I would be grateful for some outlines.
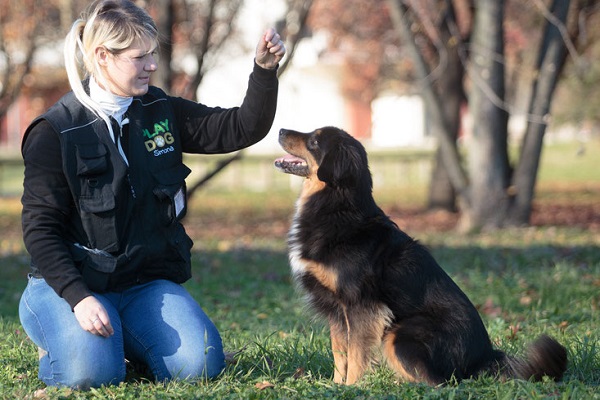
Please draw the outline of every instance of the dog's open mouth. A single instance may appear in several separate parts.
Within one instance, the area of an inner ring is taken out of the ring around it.
[[[290,174],[306,177],[309,175],[309,169],[307,163],[302,159],[298,157],[289,154],[285,156],[277,159],[274,162],[275,167],[281,171]]]

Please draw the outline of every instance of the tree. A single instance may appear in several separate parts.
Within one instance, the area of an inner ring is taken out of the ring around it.
[[[459,191],[462,215],[461,227],[466,230],[528,224],[530,217],[536,178],[549,109],[556,84],[566,59],[566,43],[571,40],[566,34],[566,24],[570,0],[553,0],[551,7],[547,11],[545,27],[535,67],[538,72],[532,83],[532,96],[528,112],[529,120],[519,159],[514,172],[508,158],[508,114],[505,99],[505,50],[503,46],[505,35],[503,30],[505,5],[503,1],[482,0],[477,2],[469,56],[469,75],[470,80],[469,103],[473,124],[468,151],[468,187],[463,187],[464,179],[455,179],[452,186]],[[441,150],[449,156],[443,158],[447,169],[457,170],[461,168],[455,156],[456,150],[441,141]],[[389,0],[390,7],[405,15],[408,8],[397,1]],[[397,25],[406,24],[402,18],[397,18]],[[541,8],[544,3],[538,2]],[[460,175],[467,176],[466,172]]]
[[[442,182],[447,189],[440,196],[448,196],[457,193],[462,201],[462,208],[466,206],[464,193],[467,191],[468,179],[461,166],[461,161],[456,144],[456,139],[458,132],[458,124],[451,125],[449,120],[460,121],[460,104],[452,108],[442,106],[442,100],[445,95],[436,91],[434,85],[430,84],[431,69],[423,54],[418,47],[415,40],[410,40],[408,44],[409,53],[413,60],[415,74],[423,84],[422,93],[428,112],[431,117],[431,128],[438,140],[439,148],[436,155],[436,161],[440,164],[434,167],[434,171],[445,170],[438,173],[437,179],[434,183]],[[388,4],[392,22],[400,36],[413,38],[413,31],[406,17],[408,9],[405,5],[389,0]],[[463,67],[458,75],[451,75],[455,79],[461,82],[454,82],[454,86],[447,84],[448,87],[462,87]],[[440,46],[438,39],[436,49],[443,49],[440,54],[446,54],[444,46]],[[455,13],[448,13],[446,18],[455,17]],[[446,21],[449,26],[453,26],[451,21]],[[461,95],[455,95],[456,99]],[[445,181],[447,177],[448,186]]]
[[[19,95],[25,78],[31,71],[33,64],[33,57],[37,44],[36,38],[42,25],[41,21],[47,10],[42,1],[23,1],[19,2],[11,1],[0,1],[0,113],[0,117],[4,116],[11,105]]]
[[[210,0],[202,1],[170,0],[150,0],[148,4],[148,10],[155,20],[161,35],[161,41],[159,49],[159,69],[153,76],[153,83],[166,89],[170,94],[196,100],[196,93],[207,71],[214,66],[210,61],[215,59],[226,43],[236,37],[235,26],[235,20],[243,4],[243,0]],[[181,60],[187,57],[194,60],[195,66],[192,71],[184,69],[181,64]]]
[[[550,10],[543,9],[547,17],[547,22],[536,64],[537,73],[533,83],[532,94],[528,112],[529,118],[520,153],[519,161],[512,177],[512,186],[514,190],[510,211],[506,216],[512,224],[519,225],[529,222],[536,181],[542,149],[543,138],[546,131],[552,98],[560,75],[565,64],[567,53],[567,45],[571,40],[565,28],[569,10],[570,0],[553,0]]]
[[[567,29],[569,11],[585,23],[594,1],[574,1],[552,0],[549,7],[541,0],[532,0],[526,3],[509,0],[380,0],[378,6],[381,14],[387,14],[392,28],[403,41],[397,54],[410,57],[412,65],[397,75],[412,77],[421,91],[433,132],[439,143],[430,194],[430,205],[452,208],[455,195],[461,214],[461,227],[466,230],[528,224],[542,145],[554,92],[566,59],[566,48],[576,37],[576,30]],[[524,110],[528,123],[517,164],[511,164],[508,153],[509,143],[508,120],[519,108],[509,102],[521,97],[518,90],[524,83],[530,85],[532,94],[529,106]],[[458,149],[456,139],[460,127],[467,128],[460,108],[466,98],[472,122],[466,141],[467,156],[465,161]],[[320,25],[334,33],[335,41],[349,40],[341,37],[357,35],[350,30],[340,28],[339,14],[335,20]],[[531,81],[522,80],[524,65],[529,66],[529,53],[539,55],[532,66]],[[362,13],[344,25],[355,26],[362,23],[371,24],[369,16]],[[389,34],[384,34],[379,41],[393,43]],[[394,59],[392,63],[403,64],[402,60]]]
[[[503,27],[505,2],[501,0],[479,0],[477,6],[472,36],[469,75],[473,82],[469,96],[469,108],[473,121],[468,152],[468,168],[470,183],[468,192],[462,194],[465,196],[462,222],[465,229],[477,228],[481,226],[500,227],[508,211],[508,183],[510,179],[510,168],[508,158],[508,111],[498,104],[504,103],[505,95],[505,71],[503,59],[504,51],[504,31]]]
[[[600,57],[600,2],[591,2],[583,5],[578,15],[589,18],[587,23],[578,25],[581,29],[578,35],[578,43],[577,54],[569,45],[569,55],[574,61],[565,65],[564,79],[561,79],[561,84],[557,87],[558,97],[553,103],[552,120],[560,124],[574,121],[580,131],[580,139],[586,139],[596,129],[600,126],[600,83],[600,65],[597,61]]]

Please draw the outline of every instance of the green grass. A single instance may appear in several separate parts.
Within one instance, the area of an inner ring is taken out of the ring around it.
[[[581,182],[600,181],[600,168],[598,168],[598,160],[597,155],[600,150],[600,140],[597,138],[586,142],[563,142],[548,144],[545,145],[541,156],[540,172],[538,179],[542,182],[548,181],[571,182]]]
[[[527,343],[543,332],[553,335],[568,348],[570,363],[564,382],[533,383],[516,381],[500,383],[486,377],[438,388],[399,382],[389,370],[378,365],[357,386],[347,387],[332,384],[333,365],[326,324],[309,316],[290,280],[284,238],[253,237],[239,241],[214,237],[210,240],[198,240],[193,258],[194,278],[185,285],[219,326],[227,352],[238,352],[221,377],[213,381],[155,384],[142,379],[132,380],[117,387],[108,387],[85,392],[51,389],[45,394],[50,398],[106,398],[121,399],[154,398],[160,399],[191,398],[289,399],[322,398],[351,399],[357,398],[496,399],[576,399],[599,398],[600,372],[600,264],[598,234],[572,228],[545,227],[520,229],[468,236],[428,233],[422,237],[439,261],[479,308],[492,339],[500,349],[520,355]],[[36,349],[23,332],[16,314],[18,299],[25,283],[28,259],[17,250],[0,258],[0,382],[0,398],[31,398],[36,390],[45,386],[37,379]],[[255,205],[259,200],[250,195],[245,207],[241,203],[221,218],[228,225],[240,217],[256,221],[288,218],[291,207],[286,196],[271,196],[272,207]],[[203,202],[200,198],[195,201],[207,206],[213,214],[221,209],[217,203]],[[197,219],[188,220],[188,224],[198,224],[209,216],[201,213]],[[278,215],[266,216],[267,209]],[[260,210],[251,216],[250,209]]]
[[[388,369],[378,365],[356,386],[348,387],[332,384],[333,365],[327,326],[307,312],[290,279],[285,243],[285,237],[297,191],[282,190],[265,193],[249,191],[230,193],[211,187],[195,196],[186,224],[196,243],[193,258],[193,278],[185,285],[216,323],[222,335],[226,351],[236,353],[220,378],[212,381],[156,383],[132,376],[125,384],[82,392],[50,388],[44,396],[54,399],[147,399],[214,398],[251,399],[537,399],[600,399],[600,231],[566,226],[532,227],[469,235],[407,231],[430,247],[433,254],[477,306],[496,346],[512,354],[521,354],[527,344],[544,331],[568,347],[569,365],[564,381],[533,383],[518,380],[501,383],[487,377],[437,388],[399,382]],[[17,315],[18,300],[25,284],[28,265],[19,232],[19,199],[0,199],[0,399],[33,398],[36,390],[45,387],[37,378],[37,351],[20,326]],[[560,152],[545,151],[537,201],[542,203],[597,204],[600,200],[600,169],[593,167],[592,153],[576,156],[575,145],[554,145]],[[422,205],[425,189],[414,184],[375,194],[383,208]],[[584,158],[584,164],[560,163],[571,155]],[[577,170],[586,176],[584,180],[572,174]]]

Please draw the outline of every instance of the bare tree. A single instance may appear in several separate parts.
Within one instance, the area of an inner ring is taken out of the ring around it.
[[[530,216],[542,150],[543,138],[546,131],[551,103],[558,79],[563,69],[567,54],[567,45],[571,45],[571,38],[566,29],[566,23],[568,15],[570,2],[565,0],[553,0],[550,10],[546,9],[544,4],[538,0],[538,5],[543,11],[548,22],[546,26],[536,65],[537,73],[533,83],[533,89],[528,112],[529,117],[526,131],[524,136],[519,159],[513,178],[514,196],[511,212],[508,216],[513,224],[527,224]]]
[[[287,0],[287,11],[284,18],[279,21],[277,28],[286,40],[287,46],[287,53],[278,70],[278,76],[282,76],[287,69],[294,57],[295,51],[299,42],[306,34],[308,17],[313,4],[313,0]]]
[[[195,100],[197,91],[207,71],[215,65],[211,61],[215,60],[226,44],[235,37],[235,20],[243,4],[243,0],[211,0],[190,2],[185,0],[152,0],[148,2],[148,9],[156,21],[161,35],[161,44],[159,50],[159,69],[153,77],[153,83],[162,87],[172,94]],[[193,59],[195,63],[195,71],[191,73],[174,64],[174,59],[178,59],[179,65],[184,58]]]
[[[427,110],[431,118],[432,130],[438,140],[439,146],[439,156],[446,171],[446,175],[453,189],[464,204],[467,200],[466,193],[468,185],[468,178],[461,165],[461,158],[456,145],[455,136],[450,125],[450,112],[444,113],[442,103],[442,97],[436,92],[432,84],[422,84],[422,95],[427,105]],[[388,0],[388,4],[392,21],[400,36],[412,39],[414,38],[408,18],[408,7],[397,0]],[[406,40],[407,46],[412,58],[416,77],[423,83],[430,82],[428,78],[431,74],[431,70],[423,54],[414,40]],[[458,113],[459,109],[454,111]]]
[[[4,116],[11,105],[19,95],[24,81],[24,77],[30,73],[33,66],[33,56],[38,42],[36,40],[41,24],[42,19],[47,11],[43,1],[25,0],[19,2],[2,0],[0,4],[0,117]]]
[[[501,0],[481,0],[475,3],[473,27],[467,51],[462,50],[463,65],[467,67],[469,109],[474,123],[468,142],[467,169],[463,168],[456,147],[456,143],[449,134],[452,130],[443,109],[432,88],[424,88],[424,98],[433,115],[444,166],[449,173],[448,177],[459,198],[461,213],[461,228],[466,230],[528,224],[531,212],[531,207],[547,118],[556,85],[566,59],[567,45],[572,43],[572,38],[566,29],[570,0],[553,0],[548,10],[540,0],[536,2],[545,17],[545,27],[538,49],[535,78],[532,83],[533,92],[527,115],[529,122],[521,149],[520,157],[514,172],[508,156],[508,128],[509,108],[505,96],[506,75],[505,66],[507,60],[504,45],[505,2]],[[396,28],[405,39],[412,51],[415,68],[423,79],[432,72],[424,61],[423,50],[415,44],[416,37],[410,26],[407,14],[419,15],[411,5],[398,0],[387,0]],[[449,8],[454,6],[448,1]]]

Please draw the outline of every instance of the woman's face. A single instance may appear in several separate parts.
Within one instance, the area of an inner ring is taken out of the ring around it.
[[[151,74],[157,70],[157,62],[156,57],[157,45],[154,40],[148,38],[135,41],[129,48],[117,54],[110,53],[105,48],[100,47],[96,50],[96,54],[105,78],[105,82],[98,80],[98,83],[105,89],[116,95],[126,97],[140,96],[147,92]],[[109,87],[103,87],[106,83]]]

